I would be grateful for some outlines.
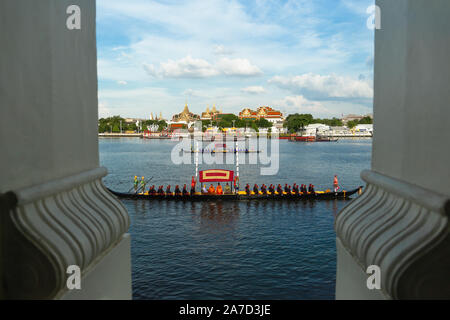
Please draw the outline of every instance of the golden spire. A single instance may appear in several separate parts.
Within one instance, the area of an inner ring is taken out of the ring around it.
[[[188,107],[187,102],[186,102],[183,112],[184,113],[189,113],[189,111]]]
[[[213,105],[212,112],[214,113],[218,112],[217,111],[214,103]]]

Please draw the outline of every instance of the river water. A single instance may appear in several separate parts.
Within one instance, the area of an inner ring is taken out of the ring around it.
[[[336,263],[336,253],[334,223],[335,216],[349,201],[286,202],[275,201],[208,202],[200,203],[122,200],[131,217],[133,299],[334,299]],[[360,178],[360,171],[370,168],[372,140],[341,140],[337,142],[310,143],[279,141],[279,172],[274,176],[260,176],[260,165],[240,164],[241,187],[246,183],[285,184],[314,184],[317,190],[331,189],[334,175],[338,174],[340,186],[348,190],[364,185]],[[99,142],[101,165],[108,168],[109,174],[104,180],[105,185],[114,190],[126,192],[131,188],[134,175],[152,178],[150,184],[161,185],[190,184],[190,180],[195,171],[195,164],[175,165],[171,160],[171,152],[177,143],[169,140],[150,140],[135,138],[101,138]],[[201,165],[199,169],[216,168],[234,169],[233,165]]]

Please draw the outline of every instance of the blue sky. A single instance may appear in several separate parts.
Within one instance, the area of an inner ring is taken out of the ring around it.
[[[262,105],[269,105],[286,113],[310,113],[317,117],[332,117],[352,113],[365,114],[372,113],[374,31],[367,28],[367,8],[373,4],[374,0],[307,0],[285,1],[263,0],[229,1],[225,0],[161,1],[139,0],[97,0],[97,37],[99,92],[99,116],[121,115],[125,117],[149,118],[151,113],[162,113],[167,119],[182,110],[187,100],[191,112],[200,113],[213,104],[227,113],[237,113],[245,107],[256,108]]]

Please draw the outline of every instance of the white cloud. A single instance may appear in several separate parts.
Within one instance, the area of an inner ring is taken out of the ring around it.
[[[274,84],[281,88],[286,89],[296,94],[300,94],[320,100],[321,99],[343,99],[348,98],[352,99],[363,98],[368,99],[373,97],[373,89],[368,82],[361,80],[357,80],[347,77],[340,76],[333,74],[324,76],[316,74],[310,73],[292,77],[282,76],[276,76],[269,80],[269,83]]]
[[[245,76],[243,77],[252,76],[257,76],[262,75],[262,71],[257,67],[251,64],[248,59],[236,59],[222,58],[217,64],[218,69],[225,75],[234,76]]]
[[[120,80],[116,82],[120,85],[127,85],[127,82],[123,80]]]
[[[182,77],[191,78],[201,78],[214,76],[218,74],[217,70],[208,62],[202,59],[195,59],[190,56],[186,57],[176,61],[170,60],[167,62],[162,62],[160,65],[160,70],[159,72],[162,77],[173,78],[184,78]]]
[[[304,96],[301,95],[297,96],[288,96],[281,100],[275,101],[275,105],[277,105],[292,113],[321,113],[321,114],[325,113],[329,113],[330,111],[322,105],[322,103],[315,101],[311,101],[307,99]]]
[[[242,88],[241,91],[245,93],[252,94],[261,94],[265,93],[265,89],[261,86],[249,86],[251,87]]]
[[[213,51],[214,54],[217,55],[221,56],[224,55],[232,55],[234,52],[232,50],[227,48],[223,45],[215,45]]]
[[[237,59],[221,58],[215,65],[203,59],[196,59],[188,55],[187,57],[177,60],[172,60],[170,59],[166,62],[161,62],[159,68],[157,68],[152,64],[144,64],[143,67],[148,74],[152,76],[164,78],[204,78],[222,75],[229,76],[238,76],[243,77],[258,76],[262,74],[262,71],[257,67],[251,64],[248,59]]]

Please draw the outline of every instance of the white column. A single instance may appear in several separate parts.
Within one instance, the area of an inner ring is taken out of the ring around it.
[[[361,174],[367,185],[364,193],[340,212],[336,219],[337,247],[338,254],[337,267],[336,299],[407,299],[450,298],[450,220],[450,132],[445,129],[449,126],[450,41],[450,2],[446,0],[420,1],[414,0],[379,0],[375,2],[381,8],[381,29],[375,32],[375,79],[374,116],[375,129],[373,145],[372,169]],[[366,285],[367,277],[366,270],[371,264],[381,267],[381,289],[369,290]]]
[[[68,299],[72,298],[95,299],[131,299],[130,237],[127,233],[130,222],[125,207],[101,184],[107,170],[99,167],[97,127],[98,117],[95,22],[95,2],[90,0],[50,1],[2,0],[0,4],[0,108],[0,144],[3,150],[0,160],[1,239],[2,243],[0,279],[3,284],[2,297],[16,299]],[[81,267],[81,290],[69,290],[66,285],[68,268],[71,264]],[[80,7],[81,29],[68,30],[66,21],[70,15],[66,11],[71,4]]]

